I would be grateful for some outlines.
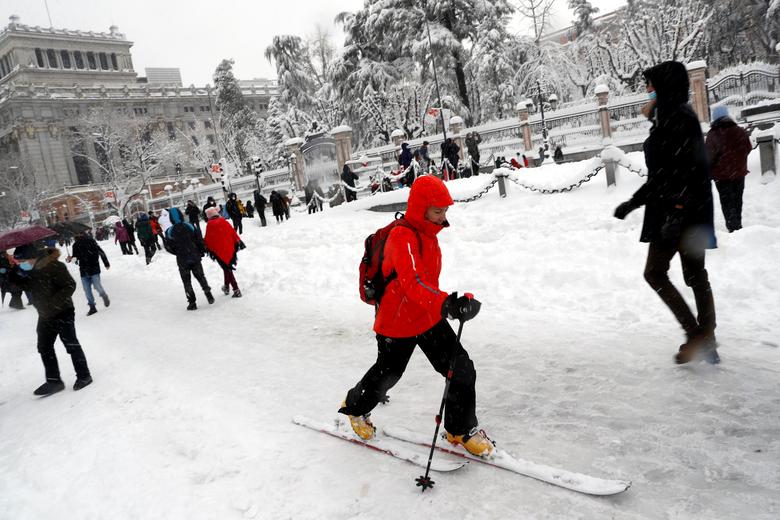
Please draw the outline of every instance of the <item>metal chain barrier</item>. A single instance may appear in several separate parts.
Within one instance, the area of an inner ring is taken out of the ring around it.
[[[641,177],[645,177],[648,175],[647,171],[640,167],[641,168],[632,168],[633,164],[629,162],[628,164],[624,164],[621,160],[616,164],[636,174]]]
[[[489,192],[499,181],[498,176],[489,183],[479,192],[472,196],[464,199],[452,199],[456,202],[461,203],[461,202],[466,203],[474,201],[480,198]]]
[[[579,181],[567,187],[551,189],[541,188],[526,185],[522,183],[511,175],[507,178],[519,186],[526,189],[544,194],[552,194],[568,192],[579,187],[583,184],[589,181],[599,173],[605,166],[601,164]]]

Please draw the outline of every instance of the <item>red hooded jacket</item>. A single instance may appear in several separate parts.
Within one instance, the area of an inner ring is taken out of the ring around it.
[[[388,285],[381,300],[374,324],[374,331],[386,337],[403,338],[417,336],[430,329],[442,319],[441,307],[448,294],[438,289],[438,281],[441,270],[441,253],[436,235],[449,224],[437,225],[425,219],[426,210],[431,206],[444,207],[452,205],[453,201],[444,183],[436,177],[427,175],[417,178],[413,184],[409,195],[407,211],[404,218],[415,228],[417,232],[403,226],[397,226],[390,233],[385,245],[382,272],[386,278],[395,270],[397,276]]]
[[[208,220],[204,240],[207,249],[216,257],[219,264],[224,268],[229,268],[236,262],[238,246],[241,240],[239,236],[231,224],[221,217]]]

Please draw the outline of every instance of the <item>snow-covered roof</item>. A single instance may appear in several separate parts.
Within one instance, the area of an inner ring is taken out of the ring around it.
[[[706,62],[703,60],[698,60],[690,62],[686,66],[688,71],[693,70],[705,68],[707,67]]]
[[[333,135],[341,133],[349,132],[353,131],[351,127],[347,125],[342,125],[334,128],[330,130],[329,134]]]
[[[396,130],[393,130],[390,136],[392,138],[400,137],[404,137],[406,135],[405,134],[402,130],[398,129],[394,129]]]
[[[609,87],[605,84],[599,84],[595,86],[594,91],[596,95],[605,93],[609,93]]]
[[[450,124],[460,124],[462,125],[464,121],[463,121],[462,117],[458,116],[455,116],[450,119]]]
[[[286,146],[292,146],[298,144],[302,144],[305,142],[303,138],[299,137],[294,137],[285,141],[284,144]]]

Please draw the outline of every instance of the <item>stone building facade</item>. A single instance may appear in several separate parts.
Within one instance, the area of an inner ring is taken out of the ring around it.
[[[34,171],[39,183],[62,193],[62,188],[101,183],[100,172],[88,161],[74,156],[69,135],[79,123],[79,117],[95,107],[105,107],[114,111],[147,119],[166,129],[172,138],[184,139],[187,145],[206,145],[215,160],[218,156],[214,89],[208,86],[199,87],[149,81],[135,72],[131,52],[132,42],[113,25],[108,33],[35,27],[21,24],[18,17],[11,15],[9,24],[0,31],[0,157],[5,154],[18,157]],[[271,97],[278,94],[275,81],[246,82],[241,88],[249,107],[264,117]],[[201,175],[205,165],[194,162],[182,165],[184,175]],[[95,148],[88,146],[86,152],[97,161]],[[164,173],[174,174],[174,165],[165,165]]]

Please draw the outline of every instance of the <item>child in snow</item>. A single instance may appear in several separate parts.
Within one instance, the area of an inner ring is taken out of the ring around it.
[[[460,444],[473,455],[486,456],[492,452],[493,444],[478,426],[475,410],[475,386],[476,372],[468,354],[459,342],[447,319],[469,320],[476,316],[481,304],[469,295],[458,298],[457,293],[448,294],[438,289],[438,280],[441,268],[441,253],[436,235],[449,225],[446,214],[453,201],[443,181],[433,176],[421,176],[413,183],[409,196],[407,212],[403,219],[409,224],[392,228],[385,244],[382,271],[388,282],[377,311],[373,329],[377,333],[378,355],[375,363],[347,395],[339,412],[348,415],[353,429],[358,436],[366,440],[374,437],[375,429],[369,418],[370,413],[387,391],[399,381],[416,346],[420,347],[436,371],[446,378],[453,355],[455,362],[447,399],[444,423],[447,439],[454,444]]]
[[[242,294],[238,287],[233,271],[237,262],[237,251],[246,248],[235,230],[219,213],[219,209],[211,207],[206,210],[207,221],[206,232],[204,239],[206,247],[210,255],[222,268],[224,276],[224,283],[222,290],[225,295],[229,294],[231,286],[233,290],[233,298],[240,298]]]

